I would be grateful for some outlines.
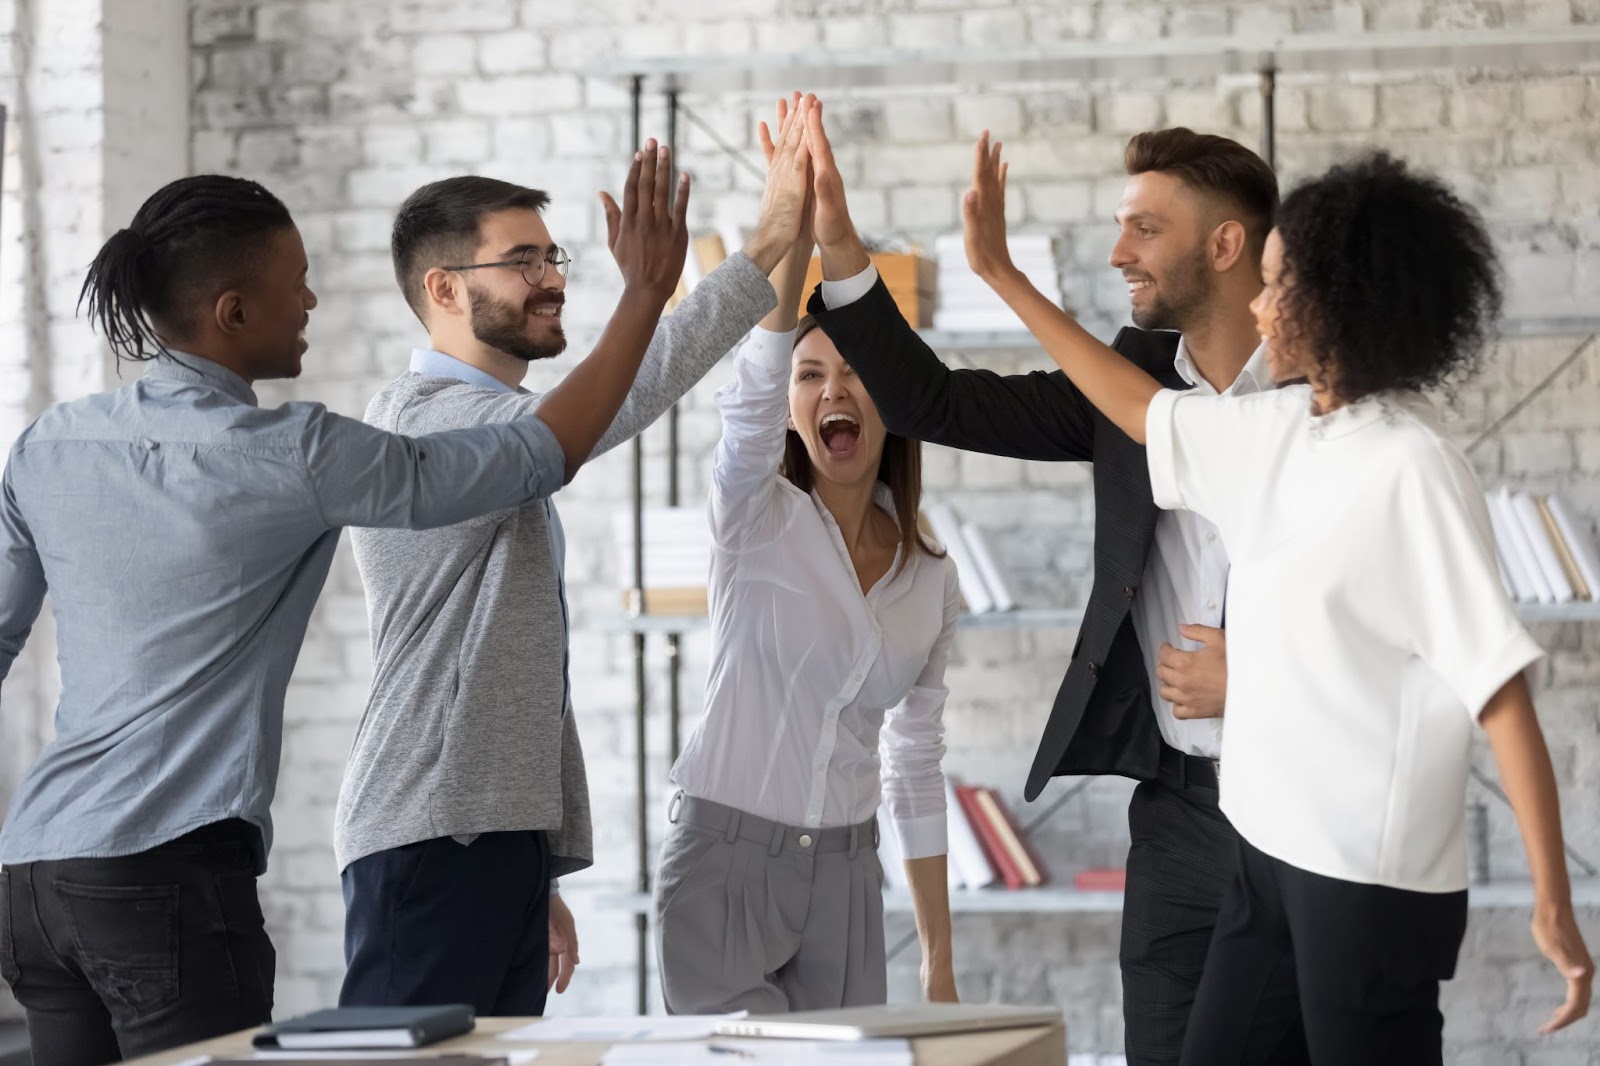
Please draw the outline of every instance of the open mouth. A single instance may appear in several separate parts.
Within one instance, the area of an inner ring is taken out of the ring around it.
[[[1153,287],[1155,283],[1152,279],[1138,278],[1127,278],[1130,297],[1136,296],[1140,293],[1148,289]]]
[[[824,447],[830,456],[841,459],[847,459],[855,453],[860,437],[860,425],[854,418],[841,412],[833,412],[824,416],[819,423],[819,433]]]
[[[541,302],[530,306],[527,313],[531,317],[541,318],[558,322],[561,316],[564,301],[559,300]]]

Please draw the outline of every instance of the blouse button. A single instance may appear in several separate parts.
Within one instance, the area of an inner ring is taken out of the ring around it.
[[[1088,671],[1091,678],[1098,678],[1100,671],[1100,664],[1091,661],[1088,666]]]

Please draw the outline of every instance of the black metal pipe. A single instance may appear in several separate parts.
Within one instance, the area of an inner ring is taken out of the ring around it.
[[[1275,106],[1276,68],[1269,63],[1260,70],[1261,121],[1262,125],[1261,138],[1261,156],[1270,168],[1275,169]]]
[[[681,749],[681,698],[680,689],[681,667],[681,635],[675,632],[669,635],[667,644],[669,708],[669,748],[671,760],[675,761]],[[680,504],[680,406],[675,402],[668,412],[667,429],[668,505],[675,507]],[[665,92],[667,141],[673,150],[674,180],[679,161],[678,124],[680,110],[679,93],[676,88],[670,88]]]
[[[646,638],[640,631],[633,636],[636,714],[635,734],[637,845],[637,883],[639,892],[647,895],[650,890],[649,847],[646,759],[647,755],[645,723],[647,710],[647,690],[645,670]],[[643,490],[643,441],[637,434],[632,442],[633,549],[634,565],[633,599],[630,614],[642,614],[644,607]],[[642,910],[635,915],[637,959],[637,1012],[642,1015],[648,1011],[648,986],[646,977],[649,942],[647,914]],[[635,74],[631,80],[631,145],[637,152],[642,146],[642,111],[644,78]]]

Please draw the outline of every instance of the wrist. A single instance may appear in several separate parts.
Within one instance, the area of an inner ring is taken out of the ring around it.
[[[764,273],[770,275],[782,260],[792,244],[772,233],[767,227],[763,226],[758,228],[746,242],[742,251]]]
[[[858,235],[851,227],[843,236],[826,242],[819,242],[823,268],[823,275],[826,280],[843,280],[857,275],[871,265],[871,259]]]

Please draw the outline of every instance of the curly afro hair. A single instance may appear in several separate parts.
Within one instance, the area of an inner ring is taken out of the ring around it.
[[[1275,223],[1283,246],[1284,319],[1345,403],[1387,389],[1419,390],[1463,382],[1478,371],[1484,349],[1495,333],[1502,304],[1501,274],[1493,244],[1478,213],[1435,178],[1410,172],[1403,162],[1380,150],[1338,167],[1297,187],[1283,202]]]

